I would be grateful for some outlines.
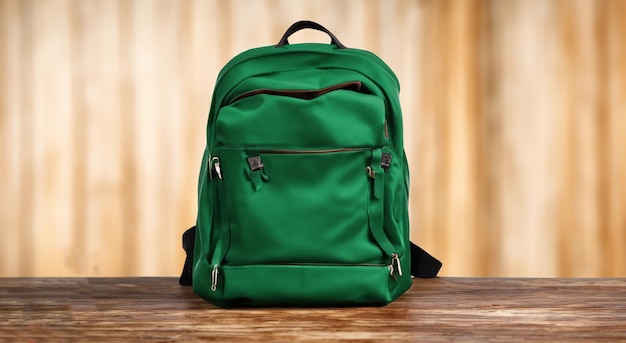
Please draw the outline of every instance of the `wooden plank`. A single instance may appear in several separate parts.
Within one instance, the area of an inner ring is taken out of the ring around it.
[[[257,341],[305,342],[320,341],[444,341],[461,340],[469,342],[502,341],[513,342],[528,341],[607,342],[626,341],[626,279],[524,279],[446,278],[415,280],[412,289],[386,307],[297,309],[219,309],[193,294],[191,288],[178,286],[176,278],[0,278],[0,340],[73,340],[90,341],[113,340],[117,341],[138,340],[212,339],[226,342]]]

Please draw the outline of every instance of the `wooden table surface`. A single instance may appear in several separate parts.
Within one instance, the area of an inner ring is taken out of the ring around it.
[[[165,341],[300,342],[310,341],[321,342],[343,341],[358,342],[499,341],[626,342],[626,279],[552,279],[444,278],[415,280],[412,288],[404,295],[386,307],[323,309],[219,309],[194,295],[190,288],[178,286],[176,278],[0,278],[0,341],[15,342],[116,341]]]

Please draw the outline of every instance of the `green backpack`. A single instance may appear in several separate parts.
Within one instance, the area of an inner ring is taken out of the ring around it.
[[[331,32],[315,22],[303,21],[291,25],[277,45],[248,50],[233,58],[222,70],[217,79],[208,120],[207,144],[199,177],[197,224],[183,235],[183,246],[188,253],[180,283],[193,286],[194,292],[219,307],[254,306],[345,306],[386,305],[411,287],[411,274],[420,277],[436,277],[441,263],[409,241],[408,203],[409,173],[403,146],[402,119],[398,96],[399,86],[396,76],[384,62],[368,51],[346,48]],[[331,44],[289,44],[288,36],[304,28],[320,30],[330,35]]]

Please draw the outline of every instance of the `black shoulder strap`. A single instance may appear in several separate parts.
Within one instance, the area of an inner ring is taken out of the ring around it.
[[[442,262],[441,262],[414,243],[410,241],[411,265],[411,275],[415,277],[422,278],[432,278],[436,277],[438,273],[442,266]]]
[[[193,262],[194,250],[196,234],[196,225],[183,232],[182,241],[183,248],[186,253],[186,257],[183,268],[182,273],[179,279],[179,284],[183,286],[192,286]]]
[[[420,278],[432,278],[436,277],[443,264],[411,241],[410,245],[411,261],[411,275]],[[195,245],[196,227],[194,226],[184,232],[182,239],[183,247],[186,253],[186,257],[181,275],[178,283],[183,286],[191,286],[192,284],[194,245]]]

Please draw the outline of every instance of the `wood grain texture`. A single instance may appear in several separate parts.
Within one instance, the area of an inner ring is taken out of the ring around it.
[[[444,262],[443,276],[535,276],[622,277],[626,275],[626,103],[626,2],[621,0],[395,0],[336,0],[330,4],[315,0],[180,0],[0,0],[0,276],[131,276],[178,275],[183,258],[179,235],[195,222],[197,177],[205,138],[205,128],[214,82],[221,67],[242,50],[274,44],[290,24],[303,18],[318,21],[334,32],[347,46],[369,50],[380,56],[396,73],[400,81],[407,156],[411,169],[410,217],[412,238]],[[292,42],[329,42],[324,34],[310,30],[293,35]]]
[[[27,341],[31,342],[56,341],[178,341],[213,340],[227,342],[249,341],[254,342],[370,342],[381,341],[406,342],[422,341],[445,342],[460,340],[467,342],[486,342],[495,341],[518,342],[560,341],[567,342],[626,342],[626,279],[514,279],[492,278],[446,278],[415,280],[412,289],[387,307],[299,309],[218,309],[193,294],[190,288],[178,286],[176,278],[9,278],[0,280],[0,341]]]

